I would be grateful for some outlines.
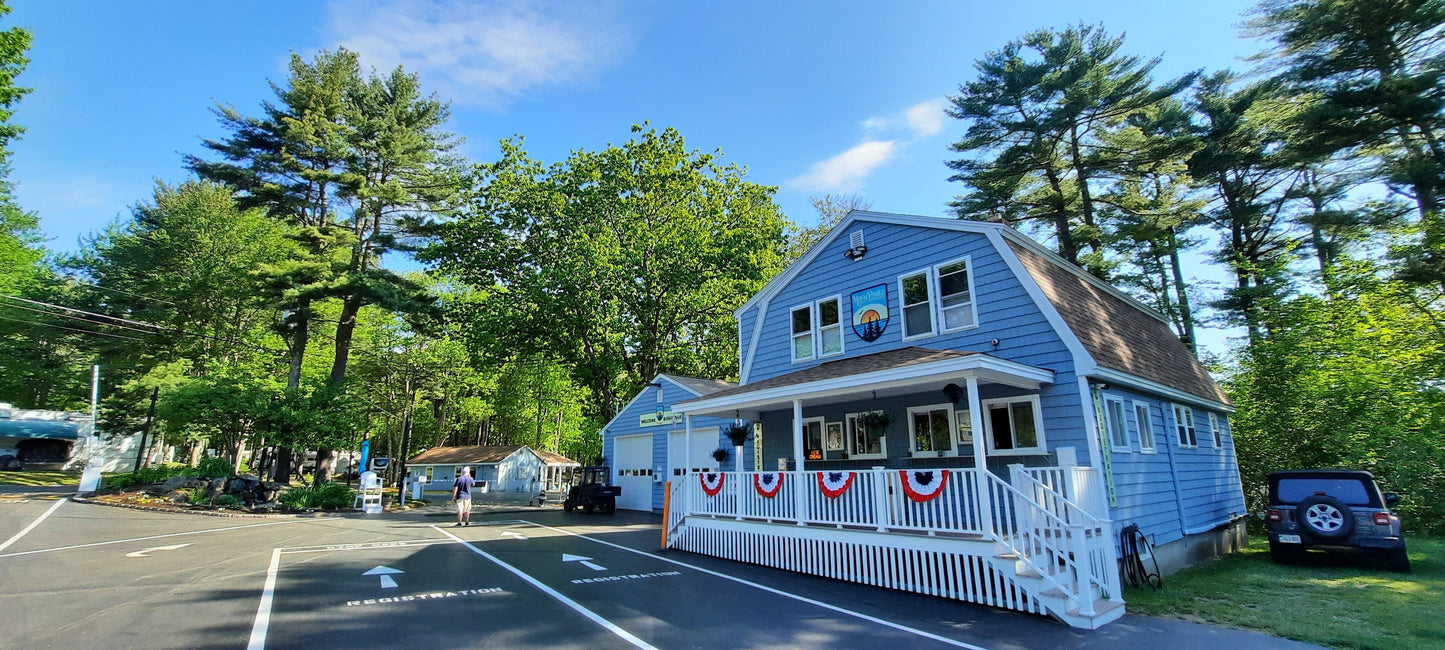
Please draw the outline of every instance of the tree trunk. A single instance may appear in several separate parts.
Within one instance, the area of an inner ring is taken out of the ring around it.
[[[1193,355],[1198,356],[1197,343],[1190,302],[1187,293],[1187,289],[1182,273],[1178,244],[1173,228],[1166,229],[1169,247],[1169,262],[1173,277],[1173,281],[1182,332],[1182,339]]]
[[[335,333],[335,354],[332,369],[328,380],[330,385],[338,388],[344,380],[349,358],[349,353],[357,323],[357,316],[362,305],[362,298],[357,292],[345,298]]]
[[[276,447],[274,457],[274,467],[272,477],[273,481],[289,485],[293,460],[293,452],[291,448],[287,446],[281,445]]]

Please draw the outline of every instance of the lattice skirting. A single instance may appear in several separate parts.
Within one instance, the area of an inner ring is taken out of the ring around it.
[[[921,537],[911,539],[857,531],[820,530],[791,526],[690,517],[671,547],[705,555],[830,578],[1033,613],[1046,613],[1037,599],[1012,580],[1011,571],[994,566],[1012,562],[995,558],[992,542]],[[834,539],[820,539],[823,534]]]

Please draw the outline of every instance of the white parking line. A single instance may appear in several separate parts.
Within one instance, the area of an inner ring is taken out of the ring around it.
[[[566,596],[549,587],[533,577],[487,553],[436,525],[430,526],[440,533],[460,543],[479,555],[507,570],[553,598],[564,604],[638,648],[650,650],[657,650],[656,648]]]
[[[973,645],[879,618],[833,605],[697,566],[577,533],[528,521],[528,524],[580,538],[665,562],[684,567],[749,586],[766,592],[796,600],[905,632],[958,647],[974,650],[989,650],[982,647]]]
[[[282,549],[275,547],[267,573],[262,595],[259,604],[251,635],[248,644],[248,650],[263,650],[270,620],[271,608]]]
[[[118,540],[99,542],[58,547],[5,554],[0,554],[0,558],[11,557],[50,552],[92,547],[125,543],[155,539],[202,534],[258,527],[300,523],[305,523],[306,519],[287,521],[260,523],[226,527],[196,531],[156,535]],[[28,529],[19,533],[24,534]],[[1,550],[5,546],[0,546]],[[55,506],[50,510],[54,510]]]
[[[35,520],[25,528],[0,545],[0,551],[4,550],[20,539],[36,527],[64,503],[68,501],[68,497],[59,500]]]

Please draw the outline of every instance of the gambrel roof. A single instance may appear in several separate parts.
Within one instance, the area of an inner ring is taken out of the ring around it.
[[[1134,384],[1176,399],[1186,399],[1232,411],[1229,399],[1173,331],[1169,319],[1115,287],[1068,262],[1029,237],[1001,223],[873,212],[853,210],[806,253],[736,310],[738,318],[755,306],[765,310],[768,302],[791,283],[820,253],[858,221],[973,233],[987,237],[1008,264],[1075,356],[1076,371],[1081,375]],[[742,365],[745,376],[757,351],[757,328]]]

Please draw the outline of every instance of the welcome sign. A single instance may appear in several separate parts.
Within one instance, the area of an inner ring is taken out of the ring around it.
[[[651,413],[643,414],[640,418],[639,426],[644,427],[661,426],[679,423],[683,421],[683,415],[680,413],[675,413],[669,410],[661,410]]]
[[[853,329],[857,335],[865,341],[870,342],[877,340],[883,334],[889,322],[887,287],[886,283],[851,293],[853,321]]]

